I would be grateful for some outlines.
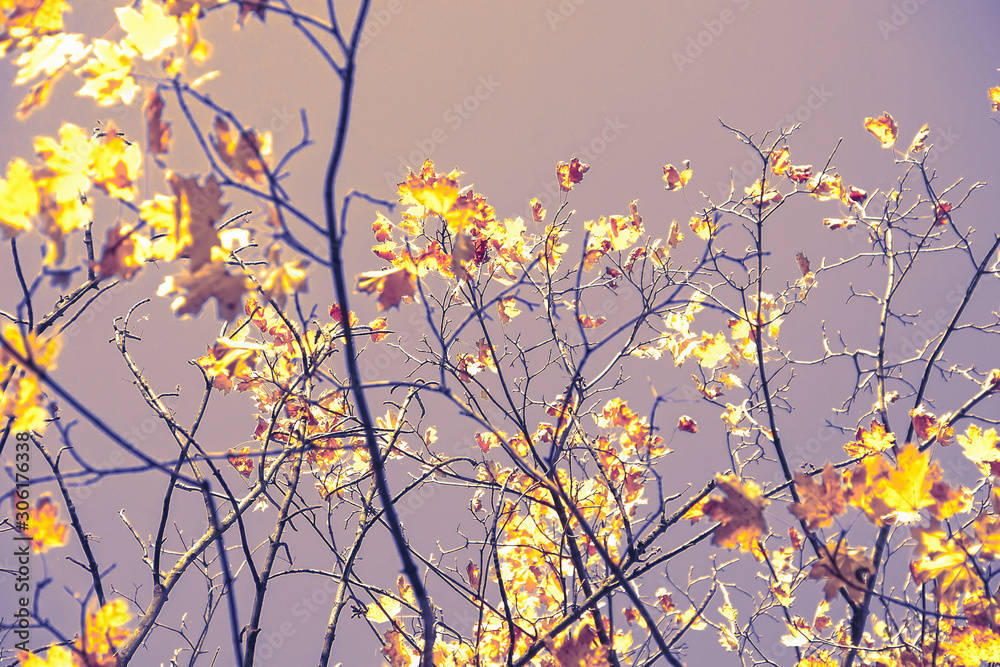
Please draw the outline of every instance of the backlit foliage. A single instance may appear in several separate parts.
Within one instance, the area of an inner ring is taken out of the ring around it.
[[[164,634],[163,609],[187,603],[169,595],[181,577],[203,573],[209,608],[227,598],[235,662],[253,665],[261,633],[270,632],[264,599],[292,579],[333,576],[336,586],[316,648],[326,665],[338,634],[371,632],[387,665],[528,665],[556,667],[698,662],[699,633],[748,664],[793,664],[766,649],[777,641],[793,649],[797,665],[970,665],[1000,661],[1000,605],[995,582],[1000,549],[1000,442],[994,429],[1000,370],[944,360],[950,337],[971,329],[994,344],[998,322],[967,310],[982,279],[996,272],[997,249],[957,226],[966,197],[927,169],[930,129],[921,127],[886,183],[853,185],[826,156],[791,147],[792,131],[754,135],[727,128],[759,158],[760,177],[719,201],[694,199],[691,162],[663,166],[665,200],[677,218],[649,220],[647,204],[626,198],[582,222],[567,205],[591,168],[575,157],[554,166],[563,199],[549,212],[533,198],[527,220],[495,210],[484,195],[428,160],[400,181],[393,203],[355,192],[334,197],[343,136],[334,141],[323,217],[315,220],[283,187],[288,159],[311,144],[303,114],[303,140],[279,157],[271,132],[253,128],[206,93],[217,73],[203,69],[212,51],[200,30],[207,13],[235,10],[238,27],[250,17],[306,20],[286,5],[145,0],[115,9],[117,28],[99,38],[65,32],[63,0],[15,0],[4,4],[0,52],[16,66],[15,86],[30,86],[16,114],[23,120],[65,88],[103,108],[143,108],[141,126],[118,127],[109,120],[90,130],[66,121],[35,136],[33,157],[12,158],[0,180],[0,228],[19,276],[26,265],[17,244],[44,243],[46,269],[30,289],[22,279],[0,338],[3,437],[27,432],[61,494],[41,497],[23,531],[37,554],[81,545],[90,582],[66,584],[100,600],[75,639],[16,655],[21,665],[126,665],[154,632]],[[244,395],[255,418],[233,427],[234,443],[208,443],[182,418],[143,372],[139,303],[115,319],[113,340],[144,403],[175,440],[177,455],[157,461],[104,422],[88,396],[73,397],[54,374],[63,339],[54,325],[86,311],[90,293],[134,283],[154,266],[166,273],[157,291],[179,317],[198,317],[212,300],[224,325],[192,365],[203,383],[202,412],[212,393]],[[149,592],[109,590],[65,482],[91,483],[116,471],[83,467],[64,413],[87,422],[142,463],[163,509],[158,536],[145,538],[128,523],[150,570]],[[913,318],[896,301],[931,253],[965,260],[964,286],[946,328],[906,360],[887,357],[887,335]],[[810,294],[841,289],[858,279],[879,287],[850,293],[878,304],[873,337],[860,342],[825,329],[816,333],[820,355],[803,355],[785,331],[803,318]],[[795,418],[837,434],[838,449],[809,457],[790,433],[797,374],[840,365],[856,374],[832,424],[810,414]],[[819,206],[809,221],[815,235],[852,234],[865,248],[839,260],[772,251],[774,224],[792,199]],[[686,447],[726,447],[718,473],[695,481],[671,468],[677,433]],[[387,212],[350,213],[351,240],[372,229],[368,269],[346,276],[341,243],[352,196]],[[404,573],[371,570],[362,563],[370,530],[388,532]],[[340,46],[332,53],[317,45],[345,81],[358,49],[335,24],[309,19]],[[433,541],[407,502],[440,494],[465,513],[433,521]],[[195,632],[190,618],[171,628],[183,653],[216,629],[207,611]],[[883,148],[894,148],[899,128],[888,112],[862,122]],[[170,167],[185,135],[205,167],[193,174]],[[200,524],[172,505],[174,493],[198,493],[207,511]],[[326,571],[297,567],[292,554],[309,548],[324,552]],[[307,299],[319,269],[329,270],[336,295]],[[247,517],[255,509],[274,519],[271,534],[257,534]],[[947,457],[967,459],[971,476],[950,476]],[[82,467],[70,475],[66,456],[51,453],[58,441]],[[466,625],[451,624],[446,605],[474,618]],[[188,530],[167,536],[168,518]],[[632,375],[651,378],[637,392]]]

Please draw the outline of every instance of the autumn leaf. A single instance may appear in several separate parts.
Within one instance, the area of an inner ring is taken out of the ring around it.
[[[763,516],[763,509],[769,502],[762,494],[758,485],[752,481],[742,484],[735,475],[717,476],[717,487],[726,493],[727,497],[723,500],[713,499],[704,504],[704,514],[721,523],[715,529],[712,542],[717,546],[732,548],[739,548],[743,551],[750,551],[756,541],[767,529]]]
[[[946,446],[953,444],[954,429],[947,425],[948,415],[945,415],[940,422],[936,416],[926,411],[923,404],[910,411],[911,422],[918,437],[925,442],[933,438],[940,444]]]
[[[517,308],[517,298],[504,298],[497,301],[498,313],[502,323],[507,324],[523,311]]]
[[[823,221],[824,226],[831,230],[842,229],[848,229],[856,226],[857,221],[852,219],[838,218],[825,218]]]
[[[58,33],[51,35],[46,35],[36,41],[17,58],[16,63],[20,68],[14,81],[14,85],[21,85],[30,81],[43,72],[50,77],[55,74],[67,64],[79,61],[84,55],[86,51],[79,34]]]
[[[250,380],[261,353],[269,349],[266,345],[248,342],[240,335],[237,339],[225,337],[218,338],[213,346],[206,355],[197,359],[196,363],[203,369],[215,388],[227,394],[231,391],[234,385],[234,380]]]
[[[677,428],[682,431],[694,434],[698,433],[698,426],[695,420],[689,416],[684,415],[679,418]]]
[[[130,7],[124,7],[115,9],[120,25],[128,34],[122,43],[138,52],[147,61],[159,56],[164,50],[177,43],[178,21],[175,17],[165,15],[163,7],[152,0],[142,0],[141,14]]]
[[[936,504],[936,500],[931,493],[934,484],[940,480],[942,472],[938,464],[930,464],[930,451],[920,452],[916,445],[909,443],[898,453],[896,469],[890,470],[882,483],[873,490],[890,511],[892,518],[901,523],[911,523],[920,520],[920,509]]]
[[[940,200],[935,206],[934,214],[935,216],[935,225],[942,226],[949,222],[949,214],[952,207],[951,203],[945,200]]]
[[[134,199],[134,182],[138,175],[142,160],[142,152],[137,144],[126,141],[123,135],[116,130],[113,124],[109,124],[91,151],[88,167],[95,186],[112,197],[130,201]]]
[[[789,505],[789,511],[800,520],[806,522],[809,529],[813,530],[830,524],[833,517],[843,513],[846,508],[846,498],[844,490],[841,486],[839,474],[829,462],[823,469],[821,486],[816,484],[812,475],[801,473],[796,474],[795,479],[796,488],[801,501]]]
[[[890,148],[894,145],[897,134],[897,126],[891,115],[887,112],[883,112],[883,115],[876,118],[867,117],[864,122],[865,128],[881,141],[882,148],[886,149]]]
[[[1000,111],[1000,86],[996,87],[990,88],[988,92],[992,106],[992,111]]]
[[[149,92],[144,109],[148,141],[148,151],[155,155],[160,155],[168,152],[171,136],[170,123],[162,121],[162,113],[165,102],[156,90]]]
[[[202,186],[197,176],[188,179],[174,172],[169,177],[168,181],[175,195],[173,210],[176,217],[176,227],[172,232],[178,241],[190,239],[181,249],[177,256],[190,258],[189,271],[196,272],[205,264],[212,260],[212,249],[221,247],[219,233],[215,226],[223,217],[230,206],[221,202],[222,190],[215,176],[209,176]]]
[[[76,641],[77,649],[87,657],[84,664],[91,665],[99,665],[114,664],[116,651],[129,635],[129,631],[124,627],[131,619],[127,602],[120,598],[107,603],[95,613],[88,613],[85,628],[85,635]]]
[[[416,287],[415,276],[408,268],[401,266],[386,270],[366,272],[358,275],[356,288],[360,291],[371,294],[377,292],[379,296],[378,303],[379,311],[394,307],[398,308],[401,301],[409,303],[416,297]]]
[[[906,153],[908,157],[911,153],[923,152],[927,147],[926,141],[929,135],[928,124],[924,124],[915,136]]]
[[[837,174],[832,175],[826,174],[818,175],[809,178],[808,185],[811,196],[821,201],[825,201],[835,199],[842,199],[844,192],[841,177]]]
[[[582,181],[584,174],[589,171],[590,166],[581,162],[578,158],[574,157],[568,164],[564,162],[559,162],[556,170],[558,183],[562,191],[571,191],[574,185]]]
[[[254,467],[254,462],[250,455],[251,450],[249,446],[245,446],[240,450],[230,449],[227,454],[227,460],[244,478],[249,478],[253,471]]]
[[[890,432],[886,432],[884,426],[873,419],[870,426],[869,431],[859,427],[856,436],[855,441],[845,444],[844,449],[847,454],[852,457],[858,457],[867,456],[885,451],[895,445],[895,435]]]
[[[583,623],[567,636],[556,646],[548,639],[549,650],[555,657],[559,667],[611,667],[607,657],[608,649],[601,644],[597,634],[591,625]]]
[[[241,181],[264,184],[268,178],[264,159],[271,153],[271,132],[265,132],[259,135],[252,129],[245,130],[241,133],[231,126],[229,122],[221,116],[217,115],[214,122],[215,133],[209,136],[213,147],[223,161]]]
[[[402,606],[399,600],[387,595],[381,595],[377,603],[373,602],[368,605],[366,617],[373,622],[378,623],[384,623],[389,622],[390,618],[394,617],[400,613]]]
[[[850,599],[860,605],[864,598],[869,580],[875,573],[874,563],[865,554],[865,548],[849,548],[846,542],[834,539],[829,541],[821,552],[819,560],[812,567],[808,576],[813,579],[827,579],[824,589],[825,599],[829,601],[838,595],[841,588],[845,589]]]
[[[686,160],[682,163],[683,170],[678,170],[673,164],[668,164],[663,167],[663,179],[666,183],[665,190],[672,191],[679,189],[686,185],[691,179],[693,172],[690,168],[690,162]]]
[[[242,274],[229,274],[225,261],[212,261],[199,267],[196,272],[175,276],[168,276],[157,291],[158,297],[179,293],[170,305],[177,316],[197,315],[209,299],[216,299],[219,318],[226,321],[232,320],[240,309],[244,295],[252,286],[248,278]]]
[[[26,529],[22,530],[25,536],[31,538],[31,545],[34,553],[44,553],[53,548],[65,546],[67,539],[67,532],[68,526],[58,521],[59,508],[48,494],[43,494],[39,499],[34,507],[29,509]]]
[[[107,240],[102,249],[101,259],[93,266],[101,280],[115,274],[125,280],[130,280],[152,254],[150,243],[147,239],[136,234],[132,226],[125,223],[120,223],[108,229]]]
[[[139,91],[139,87],[132,76],[132,62],[129,52],[117,44],[101,39],[96,39],[93,43],[92,55],[75,73],[87,83],[76,92],[78,96],[94,97],[99,106],[106,107],[120,101],[127,105],[131,103]],[[152,151],[153,144],[149,144]]]
[[[6,180],[0,178],[0,228],[3,232],[5,239],[13,237],[22,231],[26,231],[32,228],[31,218],[38,213],[39,205],[39,197],[30,166],[22,159],[18,158],[8,163]]]
[[[533,198],[530,202],[530,206],[532,213],[532,218],[537,222],[544,222],[547,211],[542,206],[541,202],[537,198]]]
[[[266,251],[267,264],[259,273],[258,280],[265,296],[276,303],[283,309],[290,295],[308,293],[308,281],[307,270],[309,263],[300,259],[291,260],[283,263],[281,259],[282,249],[280,243],[274,243]]]
[[[780,150],[772,152],[770,155],[770,164],[772,171],[775,175],[783,175],[787,173],[791,167],[788,146],[784,146]]]
[[[764,185],[759,178],[752,186],[744,188],[746,194],[750,199],[752,204],[759,209],[765,208],[773,204],[781,203],[783,197],[779,192],[773,189],[763,190]]]
[[[958,435],[957,439],[966,457],[975,463],[985,475],[995,475],[1000,476],[1000,441],[996,429],[990,429],[984,432],[977,424],[970,424],[965,433]]]

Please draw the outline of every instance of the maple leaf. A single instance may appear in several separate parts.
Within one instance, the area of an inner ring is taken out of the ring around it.
[[[839,473],[835,470],[832,464],[828,463],[823,469],[822,480],[822,485],[817,485],[812,476],[802,473],[796,474],[795,479],[796,488],[801,501],[789,505],[789,511],[800,520],[807,522],[807,527],[812,530],[828,525],[832,522],[833,517],[843,513],[846,508],[846,496],[844,490],[841,486]]]
[[[153,90],[148,95],[144,109],[148,141],[148,151],[155,155],[160,155],[168,152],[171,136],[170,123],[164,122],[161,117],[164,106],[164,101],[157,91]]]
[[[142,155],[138,145],[125,140],[123,135],[115,129],[113,124],[109,124],[96,146],[91,150],[88,169],[95,186],[112,196],[127,201],[132,201],[134,197],[133,185],[142,161]]]
[[[96,39],[93,43],[92,55],[75,73],[87,83],[75,93],[79,96],[89,96],[94,98],[99,106],[108,107],[120,100],[127,105],[131,103],[139,91],[139,87],[131,75],[132,65],[130,54],[120,46],[103,39]],[[155,93],[151,92],[150,95],[159,96]]]
[[[40,199],[38,193],[37,186],[34,181],[31,169],[24,160],[18,158],[8,163],[6,180],[0,178],[0,228],[3,232],[5,238],[12,238],[20,232],[32,229],[31,217],[38,213]]]
[[[390,667],[409,667],[417,665],[419,661],[419,655],[415,654],[404,640],[402,633],[396,630],[388,630],[385,635],[385,643],[381,650],[382,655],[388,660]]]
[[[808,576],[814,579],[828,579],[823,589],[827,602],[837,596],[841,588],[845,589],[850,599],[860,605],[864,598],[869,580],[875,573],[874,564],[865,554],[865,549],[848,547],[846,541],[834,540],[828,542],[819,559],[812,567]]]
[[[589,171],[590,166],[580,162],[579,158],[573,157],[569,163],[559,162],[556,169],[558,183],[562,191],[571,191],[574,185],[582,181],[584,174]]]
[[[265,132],[259,135],[252,129],[238,133],[224,117],[217,115],[214,122],[215,133],[210,136],[211,143],[222,160],[241,181],[262,184],[268,179],[264,160],[271,152],[271,132]]]
[[[369,293],[379,292],[378,306],[379,310],[383,310],[394,307],[399,307],[400,301],[409,302],[416,298],[416,284],[414,275],[405,265],[386,270],[366,272],[357,276],[357,289],[362,292]]]
[[[750,551],[754,543],[767,529],[763,516],[763,509],[769,502],[762,494],[758,485],[752,481],[742,484],[735,475],[717,476],[717,487],[728,495],[724,500],[711,499],[704,504],[704,514],[721,523],[715,529],[712,542],[717,546],[732,548],[738,547],[743,551]]]
[[[988,92],[992,106],[992,111],[1000,111],[1000,86],[988,89]]]
[[[689,416],[684,415],[679,418],[677,428],[682,431],[694,434],[698,433],[698,426],[695,420]]]
[[[152,254],[149,241],[143,237],[135,234],[132,226],[126,223],[119,223],[108,230],[106,242],[102,250],[102,255],[100,261],[93,263],[100,280],[116,274],[126,280],[130,280]]]
[[[229,273],[224,261],[212,261],[199,267],[197,271],[179,276],[168,276],[156,292],[160,296],[181,292],[172,302],[171,306],[177,316],[198,315],[208,299],[216,298],[219,318],[226,321],[232,320],[242,304],[243,296],[252,286],[248,278],[242,274],[233,275]]]
[[[683,169],[679,171],[673,164],[668,164],[663,167],[663,179],[666,183],[665,190],[669,191],[673,191],[681,188],[687,184],[694,173],[690,168],[690,162],[686,160],[682,163]]]
[[[373,342],[377,343],[385,339],[389,335],[383,331],[388,327],[387,317],[378,317],[370,322],[368,326],[372,330],[371,337]]]
[[[913,554],[917,558],[910,563],[911,572],[917,584],[923,584],[932,579],[936,581],[935,596],[947,609],[956,609],[961,596],[976,591],[982,586],[972,564],[968,562],[967,537],[962,533],[951,534],[940,528],[938,521],[932,521],[929,527],[916,527],[911,529],[911,533],[917,544]]]
[[[600,643],[597,633],[590,624],[584,623],[577,627],[575,631],[564,638],[556,647],[551,639],[546,642],[549,646],[549,650],[555,657],[559,667],[610,667],[607,655],[609,649]]]
[[[281,245],[275,242],[266,250],[267,266],[259,273],[259,283],[266,297],[284,308],[290,295],[308,292],[308,279],[307,274],[308,262],[298,259],[282,263],[281,258]]]
[[[53,548],[66,546],[68,525],[58,522],[59,509],[57,503],[53,502],[49,494],[43,494],[33,508],[29,508],[28,513],[27,528],[22,532],[31,539],[31,545],[34,553],[44,553]]]
[[[60,126],[58,144],[52,137],[35,137],[34,148],[37,154],[45,163],[45,168],[35,173],[35,181],[47,191],[53,194],[57,202],[60,203],[79,198],[80,193],[86,193],[91,185],[88,168],[91,152],[95,145],[90,142],[89,137],[81,128],[69,123],[65,123]]]
[[[398,186],[401,203],[412,203],[423,207],[431,212],[440,216],[445,216],[457,201],[459,196],[459,190],[458,177],[462,174],[457,169],[448,174],[442,174],[434,172],[434,163],[428,158],[423,164],[419,173],[408,170],[407,179]]]
[[[106,665],[115,664],[116,660],[115,654],[119,646],[129,635],[129,631],[123,627],[132,619],[126,601],[120,598],[107,603],[95,613],[88,612],[83,636],[76,641],[76,649],[85,656],[84,665]]]
[[[896,459],[896,470],[890,470],[873,492],[889,510],[889,514],[897,521],[904,523],[911,523],[920,519],[919,509],[936,504],[937,500],[930,494],[934,484],[941,479],[941,468],[936,464],[930,465],[930,451],[922,452],[914,443],[909,443],[899,453]]]
[[[388,595],[382,595],[377,602],[370,603],[367,608],[366,617],[370,620],[376,623],[384,623],[389,622],[390,618],[396,616],[400,612],[402,607],[400,601]]]
[[[32,44],[29,49],[22,53],[15,62],[20,68],[14,81],[14,85],[21,85],[35,78],[40,73],[44,72],[50,77],[55,74],[67,64],[77,62],[85,55],[86,49],[80,40],[82,36],[78,34],[59,33],[43,36]]]
[[[996,429],[990,429],[984,432],[977,424],[970,424],[965,433],[958,435],[958,441],[961,446],[966,457],[975,463],[985,475],[1000,475],[1000,441]]]
[[[203,185],[199,184],[198,177],[186,178],[174,172],[169,176],[168,181],[175,195],[173,210],[178,219],[174,233],[177,240],[191,238],[177,255],[190,258],[189,271],[196,272],[205,264],[212,261],[212,247],[220,247],[219,231],[214,226],[222,219],[230,205],[221,203],[222,191],[214,175],[208,177]]]
[[[954,628],[940,646],[942,653],[954,659],[954,664],[961,667],[978,667],[983,664],[995,664],[1000,663],[1000,634],[991,628],[978,628],[969,626],[964,628]]]
[[[43,660],[41,657],[31,652],[22,650],[18,652],[19,667],[74,667],[74,654],[68,650],[60,646],[56,645],[48,649],[47,658]]]
[[[812,176],[812,165],[793,165],[787,169],[787,175],[790,180],[798,184],[804,183],[810,180]]]
[[[894,145],[897,135],[897,126],[891,115],[887,112],[883,112],[883,115],[876,118],[867,117],[864,122],[864,127],[881,141],[882,148],[886,149],[890,148]]]
[[[240,450],[230,449],[227,454],[227,460],[244,478],[249,478],[253,471],[254,467],[254,462],[250,455],[251,450],[249,446],[245,446]]]
[[[115,8],[120,26],[128,33],[122,43],[138,52],[147,61],[159,56],[165,49],[177,43],[178,21],[175,17],[165,15],[163,7],[152,0],[142,0],[141,14],[130,7]]]
[[[196,360],[197,364],[204,369],[205,373],[212,381],[213,386],[227,394],[232,390],[235,379],[249,380],[262,352],[267,350],[269,346],[243,341],[244,334],[240,334],[237,338],[218,338],[216,342],[206,355]]]
[[[845,444],[844,449],[847,454],[852,457],[867,456],[885,451],[895,445],[895,436],[892,432],[887,433],[883,425],[873,419],[868,432],[859,427],[856,436],[855,441]]]

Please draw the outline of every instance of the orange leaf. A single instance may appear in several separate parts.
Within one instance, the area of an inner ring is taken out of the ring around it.
[[[175,313],[179,316],[198,314],[208,299],[216,298],[219,318],[228,321],[232,320],[242,304],[243,296],[252,286],[248,278],[241,274],[229,274],[225,261],[213,261],[200,267],[196,272],[178,276],[168,276],[156,293],[161,296],[180,292],[171,305]]]
[[[254,467],[254,462],[249,455],[250,451],[250,446],[245,446],[240,450],[230,449],[227,455],[228,462],[244,477],[249,478],[253,471]]]
[[[915,136],[907,151],[907,155],[918,152],[923,152],[926,148],[926,141],[929,135],[928,124],[924,124]]]
[[[37,502],[35,507],[28,510],[29,515],[26,528],[22,532],[31,539],[31,545],[35,553],[43,553],[52,548],[65,546],[67,539],[67,525],[57,522],[59,509],[48,494],[43,494]]]
[[[887,450],[895,445],[895,438],[894,434],[886,432],[884,426],[873,419],[869,430],[865,431],[862,427],[858,429],[855,441],[844,445],[845,452],[851,457],[866,456]]]
[[[807,522],[808,529],[813,530],[828,525],[832,522],[832,517],[843,513],[846,508],[846,498],[844,490],[841,486],[839,474],[829,462],[823,470],[823,482],[821,486],[815,483],[812,476],[799,472],[795,477],[796,488],[800,497],[800,501],[789,506],[789,511],[799,519]]]
[[[769,502],[761,493],[759,486],[752,481],[742,484],[735,475],[717,476],[718,488],[727,493],[727,498],[723,500],[712,499],[704,504],[704,514],[721,523],[714,529],[713,544],[730,548],[738,547],[744,551],[750,551],[756,541],[767,529],[762,510]]]
[[[864,127],[882,142],[882,148],[886,149],[890,148],[894,145],[897,135],[897,126],[891,115],[887,112],[883,112],[883,115],[877,118],[867,117],[864,122]]]

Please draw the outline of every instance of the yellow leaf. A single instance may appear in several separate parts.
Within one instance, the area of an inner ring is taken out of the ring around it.
[[[163,7],[152,0],[142,0],[142,14],[129,7],[115,8],[120,24],[128,35],[122,42],[141,54],[145,60],[150,60],[160,55],[166,49],[177,43],[178,21],[175,17],[165,15]]]
[[[26,536],[31,538],[31,545],[35,553],[43,553],[52,548],[65,546],[67,539],[67,525],[58,522],[58,507],[51,499],[49,494],[42,495],[34,508],[29,509],[29,517],[27,523],[27,529],[23,531]]]
[[[762,494],[758,485],[752,481],[742,484],[735,475],[717,476],[718,488],[726,493],[727,498],[723,500],[712,499],[704,504],[704,514],[721,523],[714,529],[713,544],[730,548],[738,547],[744,551],[750,551],[755,542],[767,530],[763,515],[763,509],[769,502]]]
[[[168,276],[158,290],[157,295],[162,296],[180,292],[171,305],[175,313],[179,316],[198,314],[208,299],[215,298],[217,302],[219,319],[229,321],[233,319],[242,304],[243,295],[252,287],[249,281],[243,274],[232,275],[228,271],[224,261],[212,261],[202,266],[194,273],[190,273],[180,276]]]
[[[39,74],[44,72],[50,77],[67,64],[76,62],[84,56],[86,50],[81,41],[82,35],[76,34],[59,33],[52,35],[43,36],[32,45],[31,49],[21,54],[15,62],[20,66],[14,85],[21,85],[33,79]]]
[[[865,128],[880,140],[884,149],[890,148],[894,145],[897,134],[897,126],[891,115],[887,112],[883,112],[882,116],[876,118],[866,117],[864,124]]]
[[[93,45],[93,56],[74,72],[87,82],[76,94],[80,96],[89,96],[94,98],[100,106],[109,106],[120,100],[127,105],[132,102],[139,89],[131,75],[132,66],[129,54],[121,46],[102,39],[95,39]]]
[[[9,162],[7,170],[7,180],[0,179],[0,229],[4,234],[4,238],[10,238],[22,231],[32,229],[31,217],[38,213],[39,203],[39,198],[36,185],[32,178],[32,171],[28,164],[23,160],[19,158]]]
[[[366,615],[368,619],[376,623],[384,623],[389,621],[391,617],[395,617],[401,611],[401,605],[400,601],[389,596],[382,595],[377,603],[373,602],[369,604]]]

